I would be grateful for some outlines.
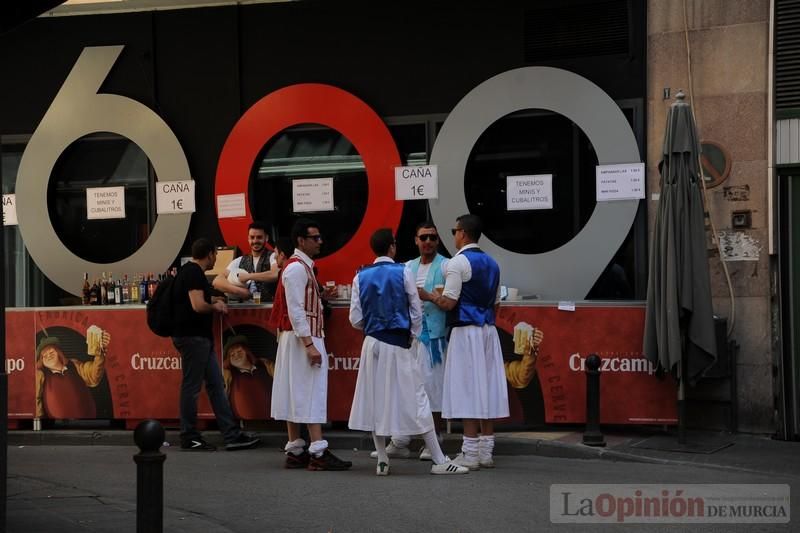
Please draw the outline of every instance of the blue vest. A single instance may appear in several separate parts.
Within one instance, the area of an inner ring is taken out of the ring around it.
[[[470,248],[460,253],[466,257],[470,264],[472,272],[470,280],[463,284],[460,296],[457,304],[447,315],[447,327],[454,327],[470,325],[480,326],[495,324],[495,316],[494,309],[500,275],[499,266],[489,255],[476,248]]]
[[[359,297],[364,318],[364,335],[371,336],[386,343],[406,348],[410,347],[410,331],[411,325],[408,307],[408,298],[405,291],[404,278],[405,265],[401,263],[379,262],[364,267],[358,272]]]
[[[432,302],[426,301],[423,304],[423,333],[419,339],[425,342],[428,339],[435,339],[445,337],[446,333],[445,312]],[[442,267],[445,257],[437,253],[429,268],[423,288],[428,292],[433,292],[436,285],[444,285],[445,279]],[[420,267],[420,257],[408,262],[407,264],[413,274],[415,281]]]

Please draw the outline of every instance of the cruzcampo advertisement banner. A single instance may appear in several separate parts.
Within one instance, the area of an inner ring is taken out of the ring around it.
[[[51,418],[178,419],[182,360],[169,339],[158,337],[147,328],[144,308],[124,309],[71,308],[7,312],[7,344],[9,383],[9,413],[12,418]],[[586,358],[594,352],[601,357],[601,422],[605,424],[672,424],[677,422],[675,384],[671,377],[659,377],[642,352],[643,306],[596,306],[581,304],[570,306],[542,305],[500,307],[497,324],[508,385],[511,417],[500,422],[529,425],[585,423],[586,399]],[[236,416],[244,420],[268,420],[278,338],[267,326],[271,307],[235,307],[214,322],[214,342],[227,393]],[[326,345],[328,353],[328,416],[331,421],[348,421],[358,371],[363,333],[350,327],[347,307],[334,307],[326,318]],[[214,418],[204,390],[197,406],[201,418]]]

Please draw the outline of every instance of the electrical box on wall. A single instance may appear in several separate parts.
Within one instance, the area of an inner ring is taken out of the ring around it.
[[[733,211],[731,217],[731,227],[734,229],[747,229],[752,227],[752,210],[741,210],[739,211]]]

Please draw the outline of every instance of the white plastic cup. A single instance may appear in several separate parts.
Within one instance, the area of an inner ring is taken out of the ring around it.
[[[510,287],[506,290],[508,291],[507,300],[512,301],[516,301],[520,298],[519,297],[518,289]]]

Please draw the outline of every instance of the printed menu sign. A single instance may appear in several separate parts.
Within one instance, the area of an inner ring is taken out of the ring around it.
[[[125,188],[121,186],[119,187],[110,187],[86,188],[87,219],[106,219],[125,218]]]
[[[606,201],[640,199],[644,199],[645,167],[644,163],[635,163],[631,164],[601,165],[596,166],[596,202]]]
[[[334,211],[333,182],[333,178],[315,178],[311,179],[292,179],[293,212],[307,212],[330,211]]]
[[[531,175],[507,176],[507,210],[511,211],[516,210],[530,210],[553,209],[552,174],[544,174],[542,175]]]

